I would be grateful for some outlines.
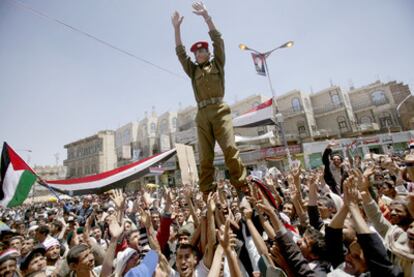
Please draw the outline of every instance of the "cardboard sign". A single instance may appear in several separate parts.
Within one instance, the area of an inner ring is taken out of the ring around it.
[[[188,184],[195,185],[196,182],[198,182],[198,174],[193,148],[190,146],[182,144],[176,144],[175,146],[177,151],[177,155],[180,169],[181,175],[182,184]]]

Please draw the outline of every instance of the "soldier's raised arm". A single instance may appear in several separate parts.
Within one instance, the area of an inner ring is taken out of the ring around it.
[[[182,43],[181,34],[181,24],[183,20],[183,16],[180,15],[178,11],[175,11],[172,16],[171,18],[172,24],[174,28],[175,39],[176,49],[176,53],[180,62],[181,63],[184,70],[189,77],[192,78],[193,74],[194,74],[195,66],[188,55],[187,55],[184,47]]]

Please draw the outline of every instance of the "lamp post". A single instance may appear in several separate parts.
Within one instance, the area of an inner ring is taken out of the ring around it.
[[[288,160],[289,167],[291,166],[292,162],[290,151],[288,147],[287,140],[285,135],[285,131],[283,125],[283,120],[284,122],[283,116],[279,111],[278,107],[276,103],[276,94],[273,87],[271,80],[267,63],[267,58],[275,51],[279,49],[292,47],[295,43],[293,41],[289,41],[269,51],[265,52],[260,52],[252,48],[251,48],[244,44],[240,44],[239,47],[241,50],[245,50],[250,51],[256,54],[263,60],[266,72],[268,78],[269,86],[272,94],[273,102],[272,100],[275,125],[279,127],[284,145],[284,146]]]

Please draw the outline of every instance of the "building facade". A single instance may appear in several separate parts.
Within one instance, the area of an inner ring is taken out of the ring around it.
[[[137,147],[138,129],[138,122],[131,122],[115,130],[115,148],[117,159],[117,165],[118,167],[129,163],[134,160],[138,160],[140,151]]]
[[[65,145],[64,148],[67,149],[67,158],[64,162],[64,164],[67,168],[67,178],[73,178],[91,175],[114,169],[117,165],[117,159],[115,149],[115,132],[111,130],[105,130],[99,132],[96,134]]]

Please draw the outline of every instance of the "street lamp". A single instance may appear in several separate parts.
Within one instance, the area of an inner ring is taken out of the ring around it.
[[[280,128],[282,138],[287,156],[288,160],[289,167],[291,166],[292,162],[290,151],[287,142],[285,135],[285,131],[283,125],[283,115],[279,111],[278,107],[276,103],[276,95],[271,81],[268,67],[267,62],[267,58],[275,51],[279,49],[292,47],[295,43],[293,41],[289,41],[269,51],[265,52],[260,52],[252,48],[251,48],[244,44],[239,44],[239,48],[244,51],[245,50],[253,52],[259,56],[263,60],[268,79],[269,85],[272,94],[273,102],[272,100],[273,106],[273,110],[275,122],[275,125]]]

